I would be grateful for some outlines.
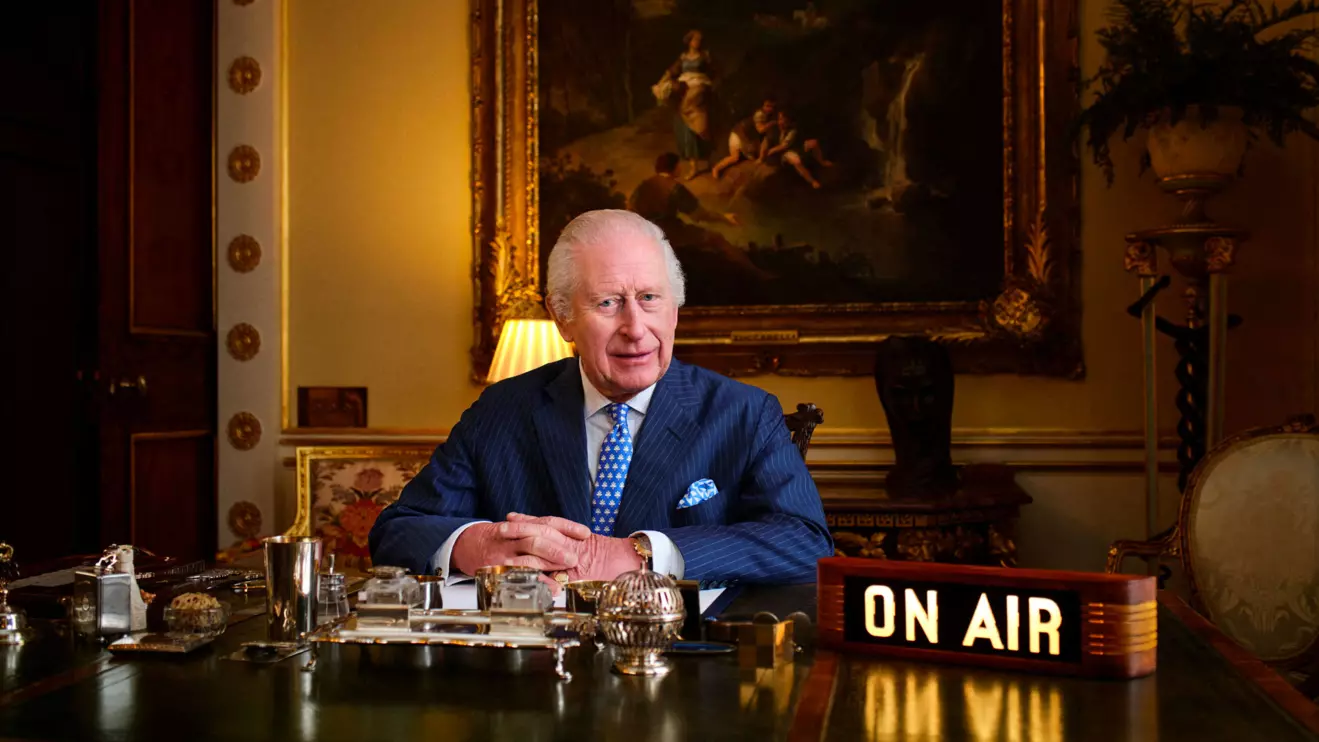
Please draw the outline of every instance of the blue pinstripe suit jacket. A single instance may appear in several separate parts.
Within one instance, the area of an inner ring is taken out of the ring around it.
[[[833,555],[819,494],[797,449],[791,442],[778,401],[765,391],[674,360],[659,382],[635,443],[614,534],[656,529],[670,537],[684,558],[686,579],[772,583],[814,582],[818,558]],[[509,512],[562,516],[589,525],[592,487],[586,459],[584,404],[578,359],[565,359],[488,387],[436,449],[430,461],[376,521],[369,538],[373,562],[403,566],[424,575],[435,552],[457,527],[474,519],[502,521]],[[691,482],[712,479],[720,493],[703,503],[680,509],[676,507]]]

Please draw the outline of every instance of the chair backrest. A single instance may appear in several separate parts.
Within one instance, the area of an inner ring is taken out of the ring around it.
[[[323,539],[324,556],[334,555],[336,570],[368,570],[372,566],[367,536],[380,512],[399,497],[403,488],[426,464],[435,449],[431,446],[379,447],[298,447],[297,452],[297,518],[285,535],[317,536]]]
[[[1251,430],[1218,444],[1195,469],[1188,481],[1179,519],[1183,560],[1195,597],[1206,616],[1221,630],[1265,662],[1286,663],[1319,652],[1319,429],[1310,415],[1283,426]]]
[[[796,413],[785,413],[785,423],[791,435],[791,440],[798,448],[804,460],[807,454],[815,428],[823,422],[823,412],[812,403],[798,403]]]

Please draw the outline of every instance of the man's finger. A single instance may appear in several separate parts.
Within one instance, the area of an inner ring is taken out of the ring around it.
[[[543,536],[533,536],[516,540],[511,544],[517,554],[524,555],[537,556],[549,561],[574,567],[578,562],[578,556],[571,548],[565,548],[564,544]]]
[[[504,565],[512,566],[529,567],[541,571],[558,571],[566,568],[566,565],[549,561],[539,557],[528,555],[521,555],[505,558]]]
[[[542,573],[539,577],[540,580],[550,586],[552,595],[557,595],[563,588],[558,582],[549,576]]]
[[[509,513],[507,517],[509,522],[524,523],[536,523],[548,526],[569,537],[579,540],[584,540],[590,537],[592,531],[587,526],[565,518],[554,516],[545,516],[539,517],[516,513]]]
[[[520,521],[522,522],[506,522],[498,524],[497,533],[502,538],[511,540],[524,539],[532,537],[541,537],[558,544],[565,548],[569,546],[571,540],[558,530],[544,523]]]

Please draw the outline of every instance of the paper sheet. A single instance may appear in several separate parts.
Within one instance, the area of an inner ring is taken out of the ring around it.
[[[63,570],[32,576],[17,580],[7,585],[11,590],[29,586],[46,587],[56,587],[73,584],[74,580],[74,574],[77,568],[69,568]]]
[[[456,584],[442,586],[443,605],[444,609],[476,609],[476,586],[474,582],[464,582]],[[713,601],[723,592],[724,588],[700,590],[700,609],[703,614]],[[566,592],[562,591],[554,599],[554,607],[565,608]]]
[[[474,582],[468,581],[442,587],[443,609],[473,610],[477,608],[476,595],[476,586]],[[565,607],[566,593],[562,590],[554,599],[554,606],[560,608]]]

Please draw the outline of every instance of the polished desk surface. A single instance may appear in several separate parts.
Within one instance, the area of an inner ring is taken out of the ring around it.
[[[1319,740],[1161,603],[1159,618],[1159,670],[1152,676],[1128,682],[1069,679],[805,651],[794,662],[775,669],[741,670],[734,655],[673,658],[674,672],[660,679],[628,678],[611,672],[606,652],[578,651],[568,664],[574,680],[560,683],[546,664],[515,675],[489,669],[459,668],[410,647],[340,647],[324,652],[313,672],[302,672],[308,653],[268,666],[222,659],[242,642],[263,638],[263,620],[239,621],[212,645],[185,656],[115,655],[52,636],[21,648],[0,647],[0,736],[24,739],[354,740],[392,739],[641,740],[724,739],[900,740],[907,739],[1104,740]],[[814,587],[745,590],[727,611],[742,614],[765,608],[784,616],[795,604],[813,614]],[[808,690],[821,676],[832,689],[828,706]],[[810,702],[819,721],[802,723],[811,716]]]

